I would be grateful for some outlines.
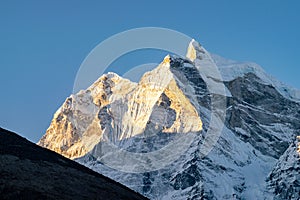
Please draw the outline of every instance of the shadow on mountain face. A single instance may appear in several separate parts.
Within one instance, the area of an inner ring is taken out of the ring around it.
[[[122,185],[87,168],[56,153],[38,146],[32,143],[12,132],[0,128],[0,198],[3,199],[119,199],[128,199],[132,200],[137,199],[146,199],[146,198]]]

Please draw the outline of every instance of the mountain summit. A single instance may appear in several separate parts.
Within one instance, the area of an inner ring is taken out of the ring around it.
[[[300,92],[285,85],[266,74],[261,67],[254,63],[239,62],[225,59],[219,56],[208,53],[199,43],[194,40],[188,46],[186,58],[167,55],[158,67],[144,74],[137,84],[112,73],[104,74],[89,88],[67,98],[55,114],[49,128],[38,144],[55,151],[119,182],[152,199],[299,199],[300,186],[299,181],[299,151],[295,142],[300,130],[300,97]],[[216,90],[210,91],[213,84]],[[134,158],[127,155],[136,155]],[[216,76],[217,71],[220,75]]]
[[[186,77],[182,76],[181,70],[187,67],[196,72],[196,70],[190,61],[168,55],[158,67],[151,71],[144,74],[138,84],[122,78],[113,73],[109,73],[102,76],[91,86],[86,90],[70,96],[64,103],[62,107],[56,112],[49,128],[38,144],[53,150],[67,157],[72,159],[80,157],[91,151],[100,141],[110,140],[115,143],[143,134],[152,132],[173,133],[179,133],[198,132],[202,130],[202,122],[197,109],[197,102],[187,96],[192,96],[193,91],[186,86],[187,81]]]

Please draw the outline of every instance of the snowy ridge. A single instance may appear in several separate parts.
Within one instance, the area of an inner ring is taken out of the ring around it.
[[[229,60],[217,55],[213,54],[212,53],[212,57],[219,68],[220,71],[223,79],[223,81],[230,81],[242,76],[243,76],[248,73],[252,73],[259,77],[265,84],[269,84],[274,86],[282,95],[291,100],[295,101],[300,102],[300,90],[292,87],[278,80],[265,72],[261,66],[255,63],[251,62],[241,62],[237,61]]]

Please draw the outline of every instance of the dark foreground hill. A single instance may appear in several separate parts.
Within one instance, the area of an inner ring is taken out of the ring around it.
[[[146,198],[122,185],[87,168],[56,153],[38,146],[10,131],[0,128],[0,199],[114,199],[119,200],[124,199],[137,200]]]

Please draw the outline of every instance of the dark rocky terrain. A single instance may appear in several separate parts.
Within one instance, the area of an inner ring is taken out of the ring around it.
[[[108,199],[123,200],[128,199],[133,200],[146,199],[145,197],[112,180],[89,169],[56,153],[36,145],[16,134],[1,128],[0,129],[0,199]]]

